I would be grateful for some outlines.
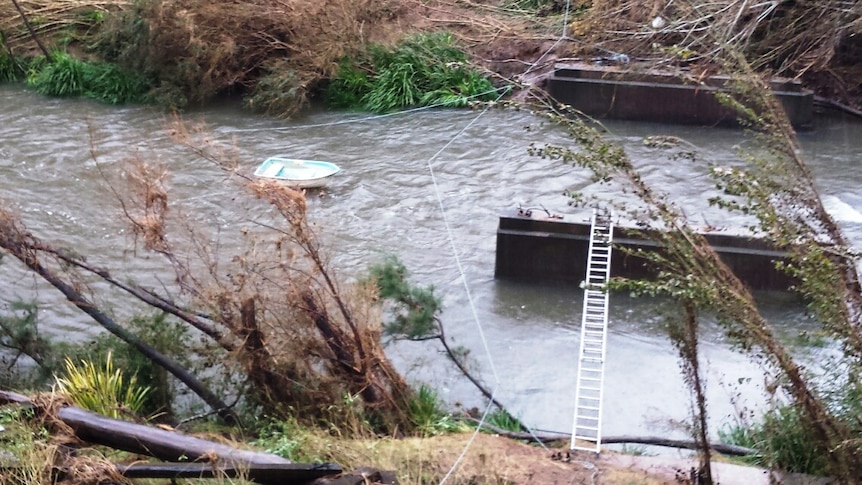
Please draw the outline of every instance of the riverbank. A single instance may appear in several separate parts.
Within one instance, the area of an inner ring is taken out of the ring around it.
[[[799,79],[822,99],[856,110],[862,109],[862,89],[857,81],[862,75],[862,45],[858,12],[808,4],[708,4],[617,0],[560,2],[552,1],[486,1],[476,2],[400,0],[349,2],[343,0],[305,1],[286,10],[277,2],[215,4],[193,0],[170,2],[89,2],[81,0],[21,0],[19,12],[10,4],[0,5],[0,26],[7,54],[30,56],[66,50],[81,59],[107,61],[152,82],[150,98],[167,106],[198,106],[225,94],[249,96],[261,110],[286,117],[308,107],[308,100],[319,98],[344,65],[373,55],[374,46],[392,46],[413,34],[448,31],[469,54],[471,64],[484,70],[497,86],[540,86],[557,60],[597,60],[628,65],[629,61],[658,68],[683,69],[691,81],[715,73],[736,74],[722,58],[737,52],[748,56],[752,67],[761,73]]]

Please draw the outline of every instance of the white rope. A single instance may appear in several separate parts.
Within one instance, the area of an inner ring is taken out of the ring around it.
[[[564,13],[562,31],[561,37],[536,60],[521,76],[523,76],[529,73],[538,66],[545,57],[558,46],[560,42],[567,39],[567,29],[571,0],[567,0]]]
[[[433,166],[433,161],[453,143],[458,138],[468,129],[472,126],[483,116],[487,113],[491,106],[489,105],[456,134],[428,160],[427,164],[430,173],[435,194],[439,206],[446,231],[447,237],[451,247],[458,271],[460,275],[474,320],[477,325],[478,332],[489,361],[494,379],[495,389],[499,379],[484,332],[480,323],[478,315],[461,260],[459,256],[443,202],[441,192]],[[503,96],[502,95],[496,99],[498,100]]]
[[[438,484],[443,485],[457,469],[469,450],[486,420],[494,401],[500,381],[481,322],[478,315],[463,266],[456,247],[433,166],[433,161],[459,137],[491,109],[488,105],[484,110],[475,117],[431,157],[427,163],[438,204],[440,209],[447,235],[459,273],[463,283],[470,308],[491,369],[494,381],[491,396],[478,424],[468,440],[459,456]],[[566,38],[566,29],[571,0],[567,0],[561,37],[534,62],[521,76],[528,74],[562,41]],[[540,445],[547,451],[547,448],[543,442],[537,438],[532,429],[526,426],[527,430]],[[503,97],[502,93],[497,100]]]
[[[327,127],[339,125],[372,121],[389,117],[409,114],[431,109],[447,106],[450,103],[444,102],[436,104],[403,110],[389,113],[374,115],[353,119],[341,120],[332,122],[313,124],[289,126],[227,130],[222,132],[226,134],[268,131],[277,131],[292,130]],[[508,90],[508,87],[500,87],[466,97],[470,99],[478,98],[486,95]],[[502,93],[497,100],[503,97]]]

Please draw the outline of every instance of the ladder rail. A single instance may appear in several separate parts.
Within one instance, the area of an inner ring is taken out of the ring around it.
[[[610,277],[611,255],[613,232],[612,213],[603,210],[601,214],[595,208],[592,214],[587,266],[584,284],[584,295],[576,388],[573,428],[570,448],[591,451],[599,453],[601,444],[601,426],[603,414],[602,398],[603,394],[604,368],[607,346],[608,299],[607,284]],[[578,441],[595,442],[595,447],[579,446]]]

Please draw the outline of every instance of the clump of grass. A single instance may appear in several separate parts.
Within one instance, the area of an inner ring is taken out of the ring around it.
[[[497,97],[492,83],[470,64],[466,55],[455,43],[453,37],[446,33],[421,34],[407,38],[394,48],[374,44],[364,57],[356,60],[342,60],[338,72],[326,90],[326,100],[333,107],[359,109],[375,112],[385,112],[404,107],[439,105],[452,107],[465,106],[473,99],[488,100]]]
[[[823,449],[811,425],[805,422],[798,410],[791,406],[781,406],[764,415],[761,421],[752,425],[738,424],[724,427],[719,433],[720,439],[724,442],[757,450],[756,454],[743,457],[742,460],[750,464],[770,468],[777,468],[790,472],[823,475],[829,472],[827,457],[829,450]]]
[[[489,413],[485,422],[495,427],[506,431],[519,432],[523,430],[523,426],[521,422],[504,409],[497,409],[490,413]]]
[[[309,433],[307,429],[299,425],[296,419],[289,416],[283,419],[265,424],[258,434],[258,439],[251,443],[252,445],[261,448],[268,453],[274,454],[293,461],[304,461],[310,458],[302,453],[303,447]]]
[[[410,418],[415,425],[415,432],[420,436],[427,437],[447,433],[463,431],[467,429],[464,423],[454,418],[451,413],[447,412],[434,389],[423,384],[409,402],[409,412]]]
[[[75,58],[65,52],[58,52],[53,55],[50,61],[43,60],[34,62],[27,80],[27,84],[41,94],[49,96],[71,97],[76,96],[84,96],[111,104],[117,104],[142,102],[148,87],[146,80],[125,71],[114,65],[105,63],[89,63]]]
[[[127,380],[122,369],[115,369],[111,354],[108,354],[104,363],[100,367],[90,361],[81,361],[77,364],[67,357],[65,364],[65,377],[57,377],[56,380],[59,390],[70,398],[77,406],[117,420],[128,415],[138,415],[142,409],[150,388],[137,386],[137,377],[133,375]]]
[[[18,81],[24,78],[26,74],[26,68],[27,64],[25,60],[17,56],[14,56],[8,53],[0,52],[0,83],[7,82],[13,82]]]
[[[41,94],[49,96],[78,96],[83,95],[85,87],[84,72],[86,68],[86,64],[65,53],[56,53],[51,61],[39,60],[34,62],[27,80],[27,84]]]
[[[0,435],[0,484],[34,484],[51,483],[51,469],[45,464],[54,462],[58,447],[49,443],[49,437],[47,431],[42,427],[34,428],[31,422],[33,415],[32,409],[11,405],[0,407],[0,423],[5,429]]]

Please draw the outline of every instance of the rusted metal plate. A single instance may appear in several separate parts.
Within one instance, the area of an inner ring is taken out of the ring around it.
[[[497,234],[495,278],[543,282],[558,282],[578,284],[584,279],[586,268],[590,227],[588,222],[528,217],[512,212],[500,216]],[[706,239],[724,262],[750,288],[758,290],[787,290],[794,283],[790,277],[776,269],[775,261],[787,259],[787,253],[775,250],[764,241],[752,238],[715,234],[705,234]],[[650,278],[654,276],[654,272],[643,259],[630,253],[637,250],[650,251],[662,250],[656,243],[637,230],[617,227],[614,234],[614,245],[623,249],[612,253],[611,275],[632,278]]]
[[[715,76],[688,83],[684,74],[680,73],[622,69],[615,66],[598,66],[587,64],[558,65],[549,80],[549,93],[556,100],[593,117],[683,124],[718,125],[736,124],[737,116],[736,111],[722,104],[714,97],[715,92],[724,90],[730,78],[726,76]],[[793,125],[798,128],[810,128],[813,122],[814,94],[793,80],[776,79],[771,82],[771,86]]]

